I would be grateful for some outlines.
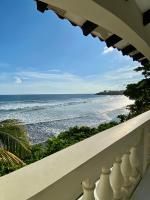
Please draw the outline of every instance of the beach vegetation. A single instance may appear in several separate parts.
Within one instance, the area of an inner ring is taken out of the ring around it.
[[[17,169],[25,165],[25,164],[24,160],[31,154],[30,147],[29,141],[27,137],[27,132],[25,128],[21,122],[17,120],[13,119],[14,120],[10,119],[9,120],[5,120],[0,122],[0,175],[2,175],[15,169]]]
[[[69,130],[62,132],[57,136],[53,136],[48,139],[45,143],[41,144],[32,145],[32,149],[31,151],[32,153],[30,159],[27,160],[26,163],[30,163],[34,162],[43,158],[59,151],[65,148],[83,140],[92,136],[98,133],[114,126],[118,124],[117,122],[113,121],[111,122],[103,123],[98,126],[97,128],[93,128],[85,126],[78,127],[78,126],[73,127],[69,128]]]

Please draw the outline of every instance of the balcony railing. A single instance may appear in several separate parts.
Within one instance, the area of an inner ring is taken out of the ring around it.
[[[79,198],[83,200],[91,200],[98,199],[96,200],[130,199],[134,191],[144,174],[149,163],[150,143],[150,111],[143,114],[128,121],[98,134],[63,150],[34,163],[14,172],[0,178],[0,199],[5,200],[75,200]]]

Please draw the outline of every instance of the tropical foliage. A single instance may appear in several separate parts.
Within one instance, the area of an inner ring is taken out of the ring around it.
[[[128,99],[134,100],[134,104],[128,106],[128,109],[131,111],[126,119],[131,118],[146,111],[150,110],[150,63],[147,64],[141,67],[136,68],[135,71],[138,72],[142,72],[142,74],[144,77],[145,78],[137,83],[129,84],[128,83],[126,90],[124,91],[124,95],[128,97],[130,98]]]
[[[10,171],[14,169],[18,168],[26,164],[23,161],[26,157],[30,155],[30,145],[27,137],[27,133],[24,126],[23,127],[22,123],[17,120],[7,120],[0,122],[0,173],[2,174],[6,172],[4,171]]]
[[[43,158],[46,156],[50,155],[67,147],[85,139],[94,135],[98,133],[114,126],[118,124],[119,123],[112,121],[114,122],[110,122],[101,124],[96,128],[92,128],[84,126],[80,127],[76,126],[75,127],[71,127],[68,131],[61,132],[58,136],[53,136],[48,139],[44,144],[37,144],[32,146],[32,150],[31,158],[25,162],[30,163],[31,163]]]

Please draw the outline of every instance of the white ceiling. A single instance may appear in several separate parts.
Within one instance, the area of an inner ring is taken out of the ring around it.
[[[142,13],[150,9],[150,0],[135,0],[135,1],[142,12]]]

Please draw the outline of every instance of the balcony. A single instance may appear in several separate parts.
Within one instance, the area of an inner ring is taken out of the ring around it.
[[[3,200],[78,200],[76,199],[85,200],[94,200],[129,199],[137,200],[140,199],[140,194],[144,200],[145,200],[146,196],[145,192],[148,192],[148,188],[149,178],[147,174],[149,173],[148,167],[150,160],[149,153],[150,155],[150,110],[126,122],[107,130],[54,154],[14,172],[0,178],[0,199]]]

